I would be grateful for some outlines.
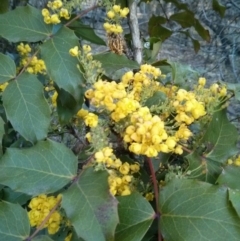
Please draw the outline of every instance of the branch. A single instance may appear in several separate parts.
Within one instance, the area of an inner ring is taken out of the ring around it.
[[[132,38],[133,48],[134,56],[134,60],[138,62],[140,65],[142,62],[142,43],[141,43],[139,27],[137,15],[137,4],[138,0],[129,0],[128,2],[128,6],[130,11],[129,22],[130,31]]]

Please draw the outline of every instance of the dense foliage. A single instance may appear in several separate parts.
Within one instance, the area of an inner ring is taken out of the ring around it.
[[[46,8],[39,10],[29,5],[11,10],[2,10],[0,16],[0,35],[12,45],[12,52],[0,53],[0,70],[1,110],[0,127],[1,147],[0,174],[1,193],[0,214],[0,233],[3,240],[73,241],[82,240],[91,241],[114,240],[118,241],[163,240],[169,241],[216,240],[239,240],[240,235],[239,184],[240,159],[237,147],[238,134],[235,126],[229,121],[226,113],[229,101],[237,92],[233,84],[230,91],[222,82],[209,84],[205,78],[197,75],[187,81],[179,75],[178,64],[168,61],[157,61],[156,57],[160,47],[159,43],[169,37],[172,33],[164,24],[169,20],[181,25],[184,34],[191,38],[195,51],[199,51],[200,43],[190,35],[189,28],[194,28],[201,38],[208,41],[210,37],[209,33],[195,17],[187,5],[175,0],[164,0],[173,4],[180,10],[168,19],[163,16],[152,16],[149,22],[149,48],[144,49],[143,62],[139,63],[129,57],[127,48],[135,49],[132,41],[125,42],[121,20],[127,18],[130,10],[123,2],[103,1],[101,7],[106,9],[106,17],[104,25],[109,52],[93,54],[90,44],[82,44],[82,40],[87,40],[96,44],[105,45],[105,41],[98,37],[91,28],[84,28],[79,19],[86,13],[98,7],[94,6],[82,12],[78,8],[81,1],[55,0],[47,4]],[[224,7],[214,0],[213,7],[220,15],[224,15]]]

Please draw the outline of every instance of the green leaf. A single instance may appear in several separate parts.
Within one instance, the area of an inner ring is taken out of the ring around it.
[[[162,26],[162,24],[166,23],[166,19],[163,17],[159,16],[155,16],[153,15],[150,19],[148,23],[148,27],[149,35],[152,37],[156,37],[160,38],[162,42],[171,36],[172,32],[171,30],[167,28]]]
[[[0,9],[0,14],[2,14],[8,11],[10,1],[9,3],[9,0],[1,0]]]
[[[20,241],[24,240],[29,236],[30,232],[30,226],[27,211],[22,208],[19,204],[14,204],[6,202],[0,202],[0,235],[2,240],[11,241]]]
[[[0,157],[2,154],[2,150],[3,152],[2,147],[2,143],[3,137],[5,134],[5,130],[4,126],[5,124],[1,117],[0,118]]]
[[[167,97],[165,93],[160,91],[158,91],[154,93],[152,97],[151,95],[150,99],[149,97],[145,103],[146,106],[150,108],[151,106],[158,105],[166,100]]]
[[[141,195],[138,193],[134,193],[128,196],[118,197],[119,205],[118,211],[119,213],[120,222],[117,228],[116,232],[115,241],[137,241],[141,240],[151,225],[155,217],[155,213],[148,201]]]
[[[227,89],[233,91],[234,95],[234,96],[236,99],[236,100],[240,101],[240,84],[238,83],[228,83],[224,82],[224,84],[226,84]]]
[[[107,240],[109,241],[114,240],[114,233],[116,226],[118,222],[117,205],[117,200],[110,195],[109,191],[108,180],[108,173],[104,171],[95,171],[91,168],[87,168],[81,174],[78,181],[71,186],[67,191],[63,193],[62,207],[63,207],[77,234],[86,241],[103,241]]]
[[[51,78],[57,85],[61,89],[63,89],[71,94],[77,102],[83,99],[83,95],[78,93],[82,93],[82,86],[85,81],[82,75],[77,67],[78,61],[76,57],[72,57],[69,53],[69,50],[74,47],[79,45],[78,43],[78,39],[75,35],[73,31],[65,27],[63,27],[58,31],[56,35],[41,46],[41,50],[42,58],[45,62],[48,72]]]
[[[4,187],[2,191],[3,192],[2,199],[2,200],[13,203],[17,203],[21,205],[26,204],[27,201],[31,199],[31,197],[30,196],[23,193],[17,192],[14,191],[7,187]]]
[[[235,154],[236,154],[237,150],[236,144],[238,139],[238,133],[236,127],[232,124],[230,122],[227,117],[225,108],[224,110],[219,111],[214,113],[214,114],[211,121],[205,130],[205,133],[202,139],[202,143],[206,148],[204,155],[206,158],[221,163],[225,163],[227,159]]]
[[[38,142],[34,147],[22,149],[9,148],[3,156],[0,163],[0,183],[7,186],[16,191],[35,196],[44,193],[52,193],[57,191],[69,183],[75,176],[77,172],[77,157],[65,145],[48,140]]]
[[[217,182],[218,183],[225,186],[230,188],[233,189],[240,189],[240,176],[239,174],[240,170],[240,166],[228,165],[224,167],[221,174],[218,179]]]
[[[33,42],[37,42],[45,39],[51,35],[51,31],[52,27],[44,23],[42,13],[41,15],[41,10],[34,8],[29,5],[22,7],[18,7],[14,10],[10,11],[0,15],[0,30],[1,36],[11,42],[18,42],[22,41]]]
[[[222,5],[216,0],[212,0],[212,4],[213,10],[214,10],[219,13],[222,18],[224,17],[225,13],[226,7]]]
[[[130,69],[139,69],[140,66],[139,65],[137,62],[130,60],[125,56],[123,55],[118,55],[114,53],[104,53],[102,54],[98,54],[93,56],[94,59],[99,61],[102,63],[102,67],[105,71],[107,76],[111,75],[116,71],[125,67],[129,68]]]
[[[209,30],[205,29],[201,24],[198,19],[195,19],[195,23],[194,27],[197,32],[202,38],[203,39],[208,42],[210,42],[210,37],[211,39],[210,35]]]
[[[10,57],[5,55],[1,53],[0,54],[0,84],[1,84],[9,80],[14,78],[16,74],[16,67],[14,62]]]
[[[71,95],[66,91],[64,89],[60,89],[56,87],[58,93],[57,102],[57,110],[60,122],[63,124],[67,124],[71,120],[72,116],[78,112],[81,108],[84,100],[84,93],[83,89],[79,89],[79,96],[78,101],[75,100],[72,95]]]
[[[177,13],[174,14],[170,16],[170,19],[177,22],[178,23],[184,28],[188,28],[189,27],[194,26],[195,21],[194,14],[194,13],[188,10],[189,11],[184,11]]]
[[[68,27],[74,31],[77,37],[82,38],[85,40],[89,41],[95,44],[102,45],[106,45],[105,41],[98,36],[94,31],[94,29],[87,25],[85,25],[79,22],[75,21]]]
[[[239,218],[240,216],[240,190],[233,190],[229,189],[228,191],[229,197],[229,199],[238,215]]]
[[[42,139],[46,138],[48,130],[50,123],[50,109],[46,100],[43,93],[43,86],[34,75],[24,73],[15,80],[10,83],[9,84],[3,93],[3,105],[5,109],[8,120],[10,121],[15,130],[19,132],[24,138],[32,143]]]
[[[218,178],[222,171],[222,167],[221,163],[202,157],[202,154],[198,153],[198,151],[194,151],[194,152],[186,156],[186,160],[187,159],[189,164],[188,171],[189,173],[190,171],[189,177],[193,178],[210,183],[215,184]]]
[[[210,240],[214,240],[223,241],[228,240],[235,241],[239,240],[240,234],[240,220],[228,200],[227,188],[220,188],[207,183],[194,181],[195,180],[183,180],[175,179],[166,186],[164,188],[161,192],[159,207],[161,211],[160,227],[164,240],[171,241],[181,240],[188,241],[199,240],[197,241]]]

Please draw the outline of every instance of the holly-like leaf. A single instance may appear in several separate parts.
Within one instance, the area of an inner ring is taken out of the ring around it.
[[[218,179],[217,182],[218,183],[225,186],[230,188],[233,189],[239,189],[240,191],[240,176],[239,174],[240,170],[240,166],[228,165],[224,167],[221,174]]]
[[[44,23],[42,13],[41,15],[41,10],[34,8],[29,5],[22,7],[18,7],[14,10],[10,11],[0,15],[0,30],[1,36],[11,42],[27,41],[28,42],[35,42],[43,40],[50,36],[52,27]]]
[[[105,73],[107,76],[111,75],[116,71],[118,70],[126,67],[130,69],[137,69],[140,67],[138,63],[134,61],[128,59],[126,56],[122,55],[118,55],[114,53],[104,53],[102,54],[98,54],[93,56],[95,60],[97,60],[101,62],[102,64],[102,66],[106,73]]]
[[[14,204],[7,202],[4,201],[0,203],[0,232],[1,238],[2,240],[11,241],[19,241],[26,240],[30,233],[30,226],[27,211],[20,206],[19,204]]]
[[[7,187],[4,187],[2,190],[2,195],[1,199],[5,201],[13,203],[17,203],[21,205],[26,204],[27,201],[30,200],[31,197],[30,196],[23,193],[13,191],[13,190]]]
[[[227,117],[225,108],[224,110],[219,111],[214,113],[214,114],[211,121],[205,130],[205,133],[202,139],[202,141],[200,145],[203,144],[206,146],[206,150],[204,154],[206,158],[221,163],[225,163],[227,159],[235,154],[236,154],[237,150],[236,144],[238,139],[238,134],[236,128],[233,124],[231,124]]]
[[[48,72],[51,78],[57,85],[61,89],[63,89],[71,94],[76,101],[77,102],[81,102],[83,98],[82,86],[85,80],[80,72],[77,67],[78,61],[76,57],[72,57],[69,53],[69,50],[74,47],[79,45],[78,43],[78,39],[75,35],[73,31],[65,27],[63,27],[49,40],[41,46],[41,51],[42,57],[45,62]]]
[[[91,168],[87,168],[80,176],[78,181],[74,184],[65,192],[63,194],[62,206],[64,209],[68,218],[73,226],[78,236],[82,238],[86,241],[97,241],[114,240],[114,233],[116,226],[118,222],[117,205],[117,201],[114,197],[110,195],[109,190],[108,181],[108,173],[104,171],[95,171]]]
[[[3,105],[5,109],[8,120],[10,121],[15,130],[19,132],[24,138],[32,143],[42,139],[46,138],[50,121],[50,109],[46,100],[43,93],[43,86],[35,76],[30,74],[24,73],[17,78],[17,80],[11,82],[7,87],[3,93]]]
[[[0,54],[0,84],[1,84],[9,80],[14,78],[16,73],[16,66],[14,62],[10,57],[5,55],[1,53]]]
[[[228,200],[227,188],[220,188],[207,183],[190,180],[183,180],[175,179],[168,184],[161,192],[159,207],[161,211],[160,227],[164,240],[171,241],[182,240],[186,241],[199,240],[216,240],[220,241],[231,240],[239,240],[240,234],[240,220],[235,211],[232,207]]]
[[[118,197],[119,205],[118,211],[119,215],[120,222],[117,228],[115,237],[115,241],[137,241],[141,240],[151,225],[154,219],[155,213],[150,204],[143,196],[138,193],[134,193],[128,196]]]
[[[202,38],[203,39],[208,42],[210,42],[210,37],[211,39],[210,35],[209,30],[205,29],[199,21],[198,19],[195,19],[195,23],[194,27],[197,32]]]
[[[240,218],[240,190],[234,190],[230,189],[228,190],[229,198],[229,199],[238,215]]]
[[[77,37],[82,38],[85,40],[89,41],[95,44],[102,45],[106,45],[105,41],[102,39],[97,35],[96,34],[93,28],[92,29],[89,25],[85,25],[79,22],[75,21],[68,27],[74,31]]]
[[[226,7],[222,5],[217,1],[219,0],[212,0],[212,6],[215,11],[219,13],[222,18],[224,17],[225,13]]]
[[[46,192],[46,194],[55,192],[63,187],[71,181],[75,176],[77,172],[77,157],[65,145],[48,140],[38,142],[35,146],[23,149],[9,148],[3,156],[0,163],[0,183],[7,186],[16,191],[35,196]]]
[[[172,32],[171,30],[167,28],[162,26],[162,24],[166,23],[166,18],[165,18],[161,16],[155,16],[153,15],[150,19],[148,23],[148,27],[149,35],[152,37],[156,37],[160,38],[162,42],[171,36]]]
[[[184,11],[177,13],[174,14],[170,16],[170,19],[177,22],[178,23],[184,28],[187,28],[193,26],[195,22],[194,13],[188,10],[189,11]]]

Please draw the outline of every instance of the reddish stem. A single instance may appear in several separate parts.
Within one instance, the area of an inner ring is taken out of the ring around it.
[[[151,159],[147,157],[146,159],[148,163],[150,170],[150,174],[151,172],[152,179],[154,190],[155,201],[156,207],[156,216],[158,219],[158,241],[162,241],[162,237],[160,227],[160,218],[161,214],[159,208],[159,192],[158,181],[157,181],[153,165],[152,166],[152,161]]]

